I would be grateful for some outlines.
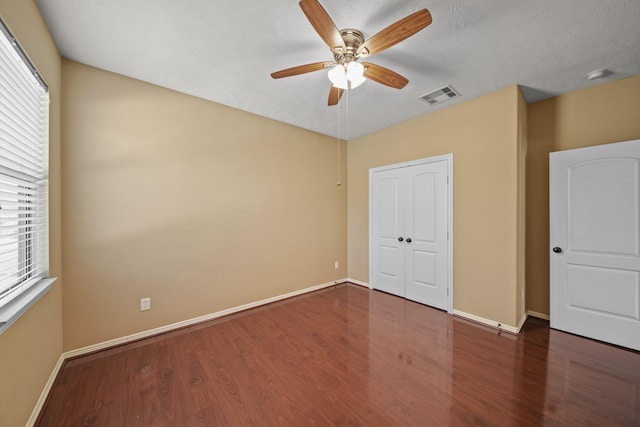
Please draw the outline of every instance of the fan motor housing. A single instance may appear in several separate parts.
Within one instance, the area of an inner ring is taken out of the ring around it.
[[[332,50],[336,62],[340,64],[345,64],[358,59],[358,49],[364,42],[364,36],[361,31],[354,29],[344,29],[339,31],[340,35],[345,43],[346,49],[344,53],[342,47],[333,48]]]

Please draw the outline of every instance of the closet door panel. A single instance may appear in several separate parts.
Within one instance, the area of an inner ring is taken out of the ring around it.
[[[405,170],[405,180],[409,196],[405,201],[406,231],[407,236],[406,243],[406,288],[405,295],[409,299],[442,309],[447,308],[447,165],[446,161],[440,161],[411,167]]]
[[[395,170],[378,172],[373,176],[372,236],[373,250],[372,281],[377,289],[401,296],[405,296],[404,287],[405,275],[404,266],[405,262],[404,257],[403,219],[400,213],[401,206],[404,196],[402,190],[402,176]],[[398,240],[402,237],[402,241]]]

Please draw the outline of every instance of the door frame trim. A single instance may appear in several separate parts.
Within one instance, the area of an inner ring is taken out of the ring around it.
[[[453,315],[453,295],[454,291],[453,284],[453,242],[454,238],[453,227],[453,165],[454,155],[452,153],[442,155],[399,163],[381,166],[369,169],[369,231],[368,235],[369,239],[369,288],[373,289],[372,279],[373,273],[373,247],[372,243],[373,227],[372,217],[373,209],[373,174],[378,172],[443,161],[447,161],[447,174],[448,178],[447,195],[448,200],[447,213],[447,230],[449,238],[447,241],[447,288],[448,292],[447,301],[447,312]]]

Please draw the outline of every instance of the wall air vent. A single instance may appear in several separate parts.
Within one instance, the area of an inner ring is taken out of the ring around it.
[[[451,85],[449,85],[436,90],[435,90],[424,95],[419,98],[420,99],[432,106],[437,105],[454,98],[461,96],[459,92],[454,89]]]

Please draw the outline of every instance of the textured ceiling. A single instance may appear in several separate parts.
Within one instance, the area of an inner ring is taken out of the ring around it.
[[[392,23],[421,8],[429,9],[433,17],[432,25],[390,49],[366,60],[401,73],[411,81],[403,90],[397,90],[369,81],[345,95],[338,107],[327,107],[329,84],[325,70],[274,81],[270,76],[271,72],[307,63],[333,60],[331,53],[309,23],[296,0],[37,0],[62,55],[75,61],[142,80],[331,136],[350,139],[516,84],[521,84],[528,103],[612,80],[640,74],[640,1],[636,0],[419,0],[319,0],[339,28],[357,28],[368,38]],[[448,84],[453,85],[463,96],[435,107],[429,106],[417,97]],[[607,68],[612,72],[603,79],[588,81],[584,75],[599,68]]]

